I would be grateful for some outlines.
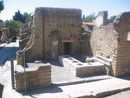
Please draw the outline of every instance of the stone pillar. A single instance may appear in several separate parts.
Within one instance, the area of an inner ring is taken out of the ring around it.
[[[17,60],[17,65],[23,65],[23,52],[19,50],[19,52],[18,50],[16,56]]]
[[[9,28],[2,28],[2,34],[1,41],[2,43],[8,41],[10,39],[8,38],[9,32]]]
[[[96,18],[95,22],[98,27],[100,27],[106,24],[107,23],[107,19],[108,15],[107,11],[103,11],[99,12],[97,17]]]

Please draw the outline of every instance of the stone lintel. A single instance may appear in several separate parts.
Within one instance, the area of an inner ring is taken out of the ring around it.
[[[74,40],[63,40],[60,42],[74,42]]]

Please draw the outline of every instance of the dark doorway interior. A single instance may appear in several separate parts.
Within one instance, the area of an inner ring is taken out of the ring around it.
[[[14,43],[15,41],[16,43],[16,39],[17,39],[15,35],[12,39]]]
[[[0,39],[2,36],[2,32],[0,30]]]
[[[65,44],[64,42],[64,55],[70,55],[71,53],[71,43],[70,42],[66,42]]]
[[[3,91],[4,87],[1,83],[0,85],[0,98],[2,98]]]

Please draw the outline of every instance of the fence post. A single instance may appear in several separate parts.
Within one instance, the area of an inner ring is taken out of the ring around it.
[[[25,92],[25,94],[27,89],[26,78],[26,65],[25,56],[25,52],[23,52],[23,56],[24,68],[24,82]]]
[[[12,88],[15,89],[15,85],[14,82],[15,84],[14,75],[14,64],[12,58],[11,61],[11,76],[12,84]]]

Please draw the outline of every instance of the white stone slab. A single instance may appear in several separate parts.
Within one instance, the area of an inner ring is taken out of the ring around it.
[[[105,68],[104,64],[103,64],[99,62],[84,63],[83,63],[76,59],[68,55],[62,55],[64,56],[60,56],[59,59],[60,63],[67,69],[71,71],[75,76],[80,76],[94,74],[98,74],[105,73]]]

